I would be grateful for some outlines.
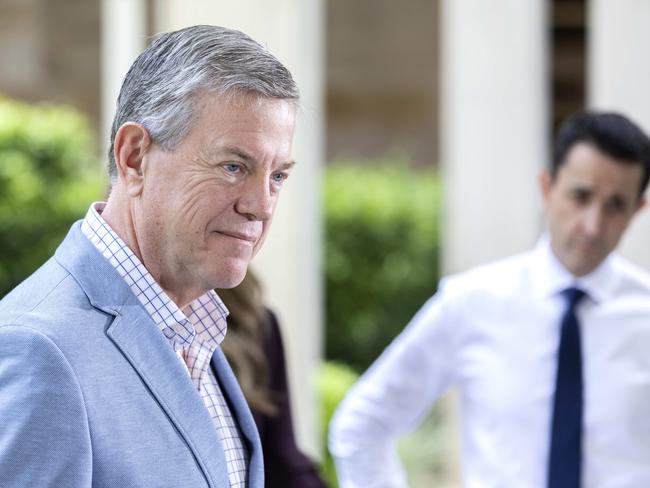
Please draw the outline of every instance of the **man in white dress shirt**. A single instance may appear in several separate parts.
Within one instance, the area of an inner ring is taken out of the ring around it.
[[[464,486],[471,488],[541,488],[545,487],[628,488],[650,487],[650,275],[619,257],[614,251],[632,218],[645,204],[644,194],[650,172],[650,139],[633,123],[617,113],[581,113],[566,121],[558,133],[552,167],[541,174],[540,183],[547,220],[547,232],[531,251],[443,279],[438,292],[420,310],[405,329],[353,387],[336,412],[330,428],[330,449],[334,456],[342,488],[405,487],[408,483],[394,446],[395,439],[412,429],[446,390],[455,386],[459,392],[462,435],[462,469]],[[568,293],[578,297],[568,305]]]

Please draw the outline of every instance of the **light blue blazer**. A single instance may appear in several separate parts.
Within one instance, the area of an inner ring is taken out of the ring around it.
[[[211,418],[188,374],[165,338],[120,276],[82,233],[77,222],[52,258],[0,302],[0,487],[200,488],[229,486],[225,457]],[[248,445],[250,456],[249,487],[264,487],[262,451],[254,421],[236,380],[221,350],[217,349],[212,360],[212,366]]]

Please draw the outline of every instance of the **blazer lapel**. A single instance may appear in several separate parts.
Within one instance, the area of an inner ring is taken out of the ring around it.
[[[221,444],[209,414],[199,394],[179,359],[158,329],[139,304],[124,310],[107,329],[107,334],[121,351],[142,379],[192,451],[210,486],[217,487],[228,486],[227,466],[223,450],[218,448]]]
[[[249,488],[260,488],[264,487],[264,471],[262,447],[257,428],[249,407],[234,374],[221,349],[217,348],[212,358],[212,366],[220,386],[224,395],[228,401],[241,432],[247,442],[250,454],[249,475]]]
[[[165,338],[119,274],[84,235],[77,222],[57,251],[56,258],[78,281],[94,306],[116,317],[107,329],[106,333],[144,382],[160,406],[177,429],[191,450],[210,486],[215,487],[229,486],[224,450],[218,448],[221,444],[209,414],[199,394],[179,359]]]

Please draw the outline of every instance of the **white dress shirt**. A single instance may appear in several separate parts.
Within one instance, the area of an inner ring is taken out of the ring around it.
[[[576,308],[581,328],[584,373],[583,488],[650,488],[650,275],[612,254],[591,274],[575,279],[557,262],[546,237],[531,251],[442,280],[439,291],[419,311],[408,326],[353,387],[336,412],[330,430],[330,449],[334,456],[342,488],[407,487],[406,477],[394,447],[395,439],[411,430],[447,388],[458,387],[462,433],[462,466],[464,486],[471,488],[545,488],[561,317],[566,305],[560,292],[570,286],[577,286],[588,294]]]

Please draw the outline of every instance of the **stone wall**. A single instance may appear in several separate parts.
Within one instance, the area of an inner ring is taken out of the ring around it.
[[[326,4],[326,60],[327,160],[345,156],[365,158],[378,157],[395,150],[404,151],[418,164],[435,163],[437,158],[436,123],[437,115],[437,0],[412,0],[408,2],[396,2],[392,0],[329,0]]]
[[[0,88],[0,92],[10,97],[32,102],[45,101],[70,104],[86,113],[95,127],[99,126],[100,52],[100,0],[0,0]]]

